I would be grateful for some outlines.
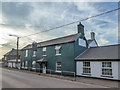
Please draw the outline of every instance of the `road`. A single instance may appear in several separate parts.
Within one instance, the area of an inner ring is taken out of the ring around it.
[[[28,73],[24,72],[15,71],[6,69],[3,69],[2,72],[2,88],[106,88],[106,87],[98,85],[90,84],[79,82],[72,81],[60,79],[58,79],[51,77],[42,76]]]

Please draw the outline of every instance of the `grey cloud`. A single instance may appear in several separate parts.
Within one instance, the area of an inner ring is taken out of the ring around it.
[[[28,23],[28,17],[32,11],[33,10],[33,6],[32,8],[30,4],[29,6],[30,3],[24,3],[10,2],[3,2],[2,5],[2,13],[3,17],[5,17],[6,21],[4,21],[4,19],[3,18],[3,23],[4,22],[7,24],[12,26],[19,25],[20,28],[22,26],[26,23]]]

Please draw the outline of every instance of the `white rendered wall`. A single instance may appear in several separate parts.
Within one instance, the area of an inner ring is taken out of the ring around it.
[[[89,48],[92,47],[97,47],[97,45],[95,41],[93,41],[89,44]]]
[[[104,78],[109,79],[120,80],[120,76],[119,79],[118,78],[118,62],[117,61],[113,62],[112,63],[112,74],[113,78],[108,77],[104,77],[100,76],[102,75],[102,62],[98,61],[94,61],[90,62],[91,70],[91,75],[85,75],[81,74],[83,73],[83,62],[81,61],[76,61],[76,75],[82,76],[95,77],[100,78]],[[120,63],[120,62],[119,61],[119,63]]]
[[[14,63],[13,63],[13,64],[14,69],[16,64]]]
[[[8,62],[8,67],[11,67],[12,69],[12,63],[10,62]]]

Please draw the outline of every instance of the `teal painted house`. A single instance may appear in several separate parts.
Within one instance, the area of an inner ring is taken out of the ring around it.
[[[41,72],[45,74],[47,69],[54,70],[56,72],[67,71],[76,72],[76,67],[74,59],[81,53],[83,53],[88,47],[87,41],[84,35],[84,26],[80,23],[79,22],[78,29],[78,33],[71,35],[63,37],[50,40],[42,42],[37,43],[35,42],[32,44],[30,44],[25,47],[21,50],[21,68],[24,69],[36,70],[37,68],[41,68]]]

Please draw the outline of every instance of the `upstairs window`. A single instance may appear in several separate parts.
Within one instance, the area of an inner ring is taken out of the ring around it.
[[[26,50],[25,55],[25,57],[28,57],[28,50]]]
[[[61,46],[55,46],[56,54],[57,55],[61,55]]]
[[[46,47],[43,47],[43,56],[46,56]]]
[[[36,57],[36,51],[33,51],[33,57]]]
[[[83,74],[90,74],[91,73],[90,62],[83,62]]]
[[[110,62],[102,62],[102,75],[107,76],[112,76],[112,63]]]

